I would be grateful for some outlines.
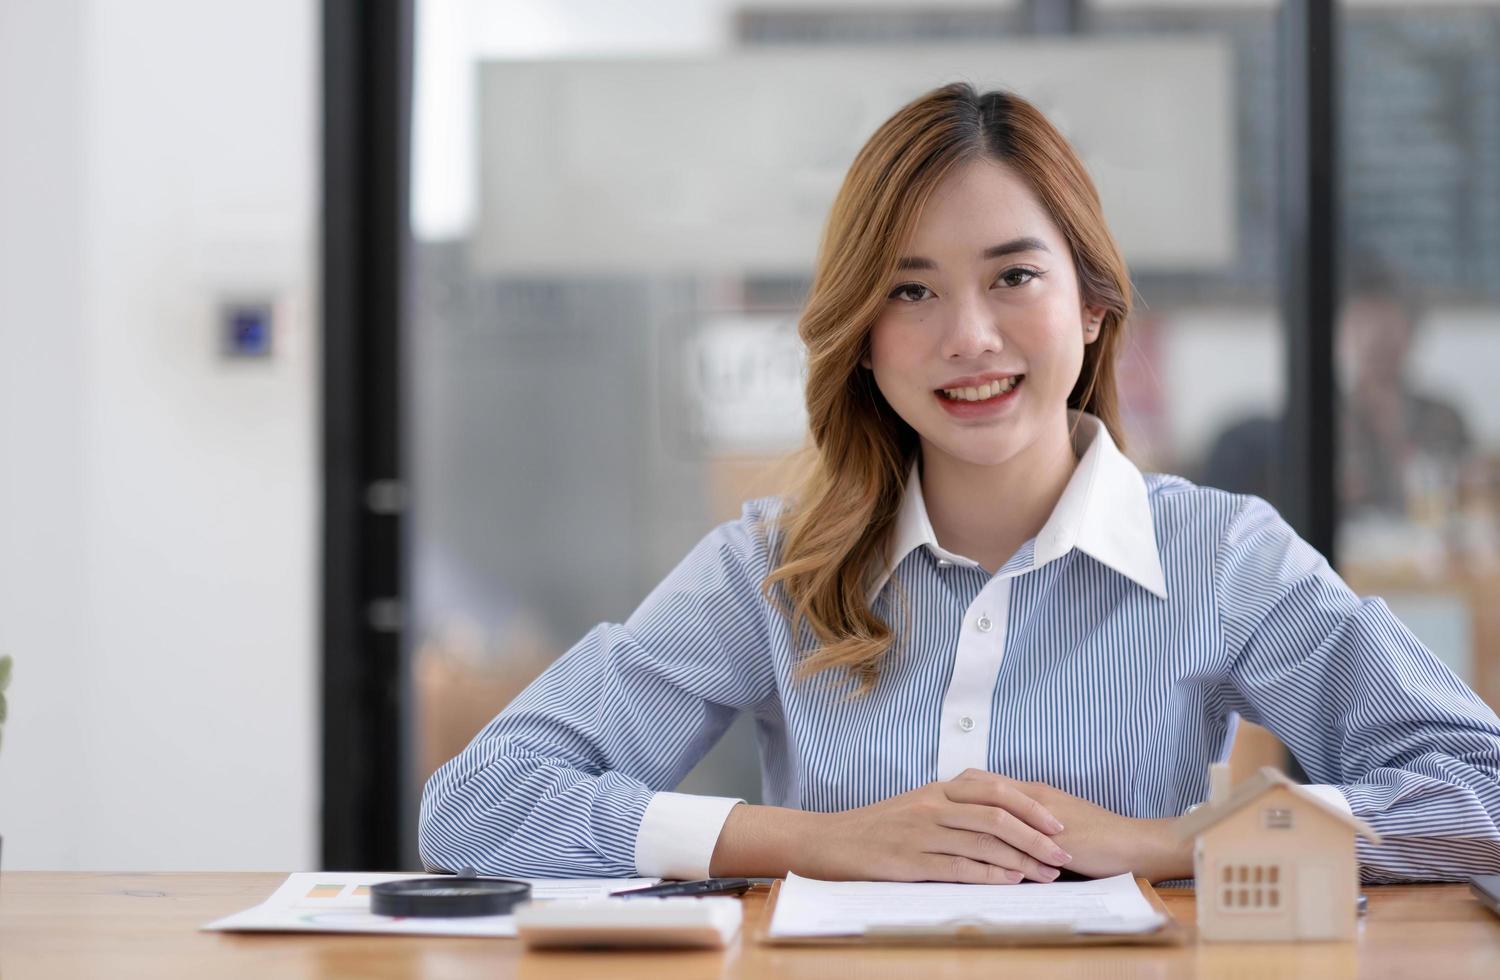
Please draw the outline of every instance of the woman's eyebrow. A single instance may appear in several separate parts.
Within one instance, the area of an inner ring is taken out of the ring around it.
[[[982,259],[992,259],[1018,252],[1031,251],[1051,252],[1040,239],[1028,236],[1014,239],[1004,243],[986,248],[981,254]],[[915,269],[920,270],[931,270],[936,268],[936,263],[929,259],[921,257],[904,257],[898,261],[897,270]]]

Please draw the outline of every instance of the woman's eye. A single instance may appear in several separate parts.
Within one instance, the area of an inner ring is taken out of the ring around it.
[[[929,288],[919,283],[906,283],[895,288],[889,295],[890,299],[908,302],[919,302],[931,294]],[[997,281],[1004,283],[1007,287],[1014,288],[1022,286],[1032,280],[1040,277],[1041,273],[1035,270],[1021,267],[1016,267],[1001,273]]]
[[[919,300],[924,297],[918,296],[912,296],[911,291],[917,291],[928,292],[927,287],[920,284],[912,283],[908,283],[897,287],[888,297],[892,299],[902,298],[909,302],[913,302]]]
[[[1018,267],[1005,271],[1000,277],[1000,281],[1013,288],[1023,285],[1039,276],[1038,272],[1028,269]]]

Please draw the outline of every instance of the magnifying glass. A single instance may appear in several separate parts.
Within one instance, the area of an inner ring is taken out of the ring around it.
[[[370,909],[373,914],[397,917],[466,917],[506,915],[531,898],[531,885],[523,881],[476,877],[472,869],[466,869],[457,876],[417,878],[378,883],[370,887]]]

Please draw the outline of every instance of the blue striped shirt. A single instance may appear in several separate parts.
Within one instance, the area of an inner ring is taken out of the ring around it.
[[[742,711],[755,717],[766,804],[831,812],[869,804],[974,766],[1022,780],[1041,780],[1120,814],[1142,818],[1174,817],[1208,796],[1208,765],[1226,757],[1238,715],[1264,725],[1283,740],[1319,788],[1382,833],[1382,844],[1357,844],[1366,881],[1455,879],[1500,869],[1500,719],[1376,599],[1360,599],[1264,500],[1199,487],[1174,476],[1142,474],[1119,452],[1098,420],[1084,414],[1074,439],[1080,462],[1045,526],[995,573],[940,547],[928,520],[915,467],[897,520],[890,565],[870,589],[874,607],[898,635],[871,694],[853,698],[832,673],[796,681],[794,645],[785,617],[759,593],[779,549],[776,497],[746,503],[741,518],[712,530],[622,624],[600,623],[544,672],[427,783],[421,803],[419,849],[428,867],[524,876],[702,876],[733,800],[670,792]]]

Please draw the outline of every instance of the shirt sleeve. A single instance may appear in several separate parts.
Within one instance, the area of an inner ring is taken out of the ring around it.
[[[1230,668],[1232,708],[1278,735],[1313,781],[1338,790],[1350,810],[1382,834],[1381,845],[1359,840],[1358,852],[1366,881],[1461,880],[1474,874],[1500,872],[1500,718],[1409,631],[1379,598],[1358,598],[1313,548],[1262,499],[1243,497],[1216,555],[1215,596]]]
[[[709,533],[622,624],[601,623],[550,666],[476,736],[464,751],[433,774],[423,792],[419,820],[419,854],[427,869],[453,871],[469,865],[482,873],[535,877],[675,876],[678,871],[704,871],[727,812],[737,802],[669,793],[720,737],[740,711],[756,707],[776,696],[766,616],[774,613],[759,592],[769,568],[769,534],[765,512],[752,501],[741,518]]]
[[[642,819],[635,844],[635,862],[637,873],[643,876],[693,880],[709,877],[711,858],[719,835],[730,811],[743,800],[738,799],[658,792],[652,798]]]

